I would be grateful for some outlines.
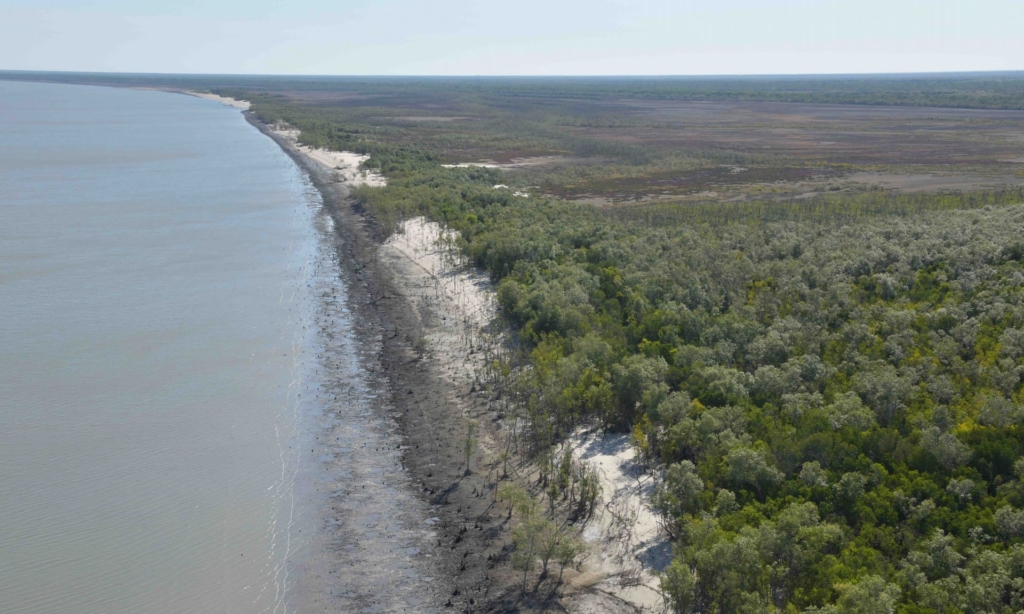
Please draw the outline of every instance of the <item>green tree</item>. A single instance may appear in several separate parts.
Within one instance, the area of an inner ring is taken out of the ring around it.
[[[754,487],[759,497],[763,495],[766,487],[779,483],[784,477],[781,471],[774,467],[768,459],[764,451],[742,446],[734,448],[728,452],[725,458],[726,472],[726,478],[734,484]]]

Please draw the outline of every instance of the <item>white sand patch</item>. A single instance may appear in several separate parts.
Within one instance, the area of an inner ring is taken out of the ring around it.
[[[251,103],[247,101],[221,96],[210,93],[206,93],[191,91],[186,91],[187,94],[200,98],[220,103],[229,106],[243,110],[249,110],[251,106]]]
[[[447,168],[468,168],[472,167],[491,168],[501,168],[501,165],[491,162],[480,162],[476,163],[467,163],[447,164],[443,164],[440,166]]]
[[[429,356],[439,375],[452,385],[456,395],[448,401],[468,419],[482,419],[486,417],[487,407],[474,402],[473,390],[481,390],[487,368],[485,346],[492,343],[488,329],[497,312],[497,300],[489,277],[462,262],[454,243],[456,233],[422,217],[404,221],[398,231],[379,247],[379,257],[395,277],[395,287],[410,303],[419,320],[420,330],[407,332],[419,334],[421,350]],[[486,455],[497,449],[498,445],[486,428],[478,433],[478,447]]]
[[[528,197],[529,193],[525,191],[521,190],[517,190],[513,192],[514,196],[524,197]],[[511,190],[512,188],[505,184],[498,184],[493,186],[493,189],[502,189]]]
[[[381,175],[372,171],[360,168],[361,164],[371,156],[347,151],[335,151],[319,148],[313,148],[297,143],[301,132],[286,126],[272,126],[271,131],[289,141],[294,149],[306,157],[336,171],[338,180],[347,183],[353,187],[360,186],[381,187],[386,185],[386,179]]]
[[[382,247],[382,251],[403,257],[418,268],[420,273],[416,275],[422,281],[429,280],[436,288],[435,296],[443,303],[437,314],[445,319],[450,316],[477,331],[487,326],[496,314],[496,306],[489,278],[472,268],[458,263],[454,245],[456,233],[422,217],[417,217],[403,222],[398,231],[389,238]]]
[[[449,164],[441,165],[447,168],[462,168],[475,167],[505,169],[507,170],[549,165],[567,161],[570,158],[563,156],[535,156],[533,157],[513,158],[510,162],[504,163],[499,163],[492,160],[487,160],[476,162]]]
[[[595,548],[595,554],[585,562],[583,572],[601,578],[594,587],[629,603],[644,612],[661,612],[664,606],[659,589],[660,583],[653,571],[663,568],[671,555],[671,545],[660,529],[657,517],[649,505],[654,485],[653,479],[634,462],[635,451],[629,443],[629,435],[603,435],[597,431],[583,431],[568,440],[576,459],[590,462],[597,470],[602,490],[601,499],[590,526],[584,531],[583,538]],[[585,595],[572,600],[571,612],[587,612],[599,607]]]

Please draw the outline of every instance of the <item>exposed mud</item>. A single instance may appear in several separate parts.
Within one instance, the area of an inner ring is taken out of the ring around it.
[[[502,584],[491,575],[505,517],[494,506],[497,473],[482,463],[487,449],[485,436],[466,469],[464,450],[469,420],[488,421],[487,400],[475,392],[473,377],[452,377],[452,365],[432,357],[422,337],[446,326],[461,340],[463,327],[454,316],[450,323],[418,311],[408,289],[396,282],[394,266],[381,258],[381,239],[370,222],[350,201],[348,188],[333,171],[298,152],[290,142],[247,115],[252,124],[274,140],[308,172],[334,222],[338,267],[347,289],[353,351],[358,351],[360,364],[379,393],[375,406],[366,408],[366,421],[378,420],[375,439],[366,442],[366,453],[392,457],[395,470],[384,475],[359,475],[359,468],[323,466],[325,473],[337,472],[339,491],[332,493],[302,591],[304,611],[433,611],[438,610],[473,611],[500,610],[515,606]],[[354,575],[379,577],[380,595],[354,595],[345,589]],[[379,516],[380,498],[398,497],[412,494],[415,501],[392,517]],[[428,579],[429,591],[410,595],[407,589],[418,585],[417,579]],[[344,424],[336,422],[331,428],[346,429]]]

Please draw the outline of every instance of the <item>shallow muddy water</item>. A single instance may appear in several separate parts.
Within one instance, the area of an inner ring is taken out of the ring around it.
[[[339,277],[333,230],[317,193],[293,161],[233,109],[191,97],[155,92],[0,81],[0,608],[1,612],[305,612],[304,603],[339,611],[430,609],[429,577],[418,549],[433,538],[426,513],[407,487],[397,451],[400,444],[380,398],[380,384],[363,364],[374,354],[353,332],[345,286]],[[399,573],[397,581],[382,582],[378,573]]]

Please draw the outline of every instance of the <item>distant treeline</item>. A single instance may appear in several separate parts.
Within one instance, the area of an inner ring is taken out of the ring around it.
[[[14,71],[0,71],[0,79],[45,81],[88,84],[213,90],[246,96],[256,92],[334,92],[386,97],[392,101],[404,98],[420,100],[432,97],[439,100],[471,96],[516,98],[529,97],[568,99],[596,99],[619,96],[665,100],[719,100],[797,102],[832,104],[915,106],[992,109],[1024,109],[1024,72],[838,76],[686,77],[357,77],[114,74],[104,73],[49,73]]]
[[[238,83],[236,92],[285,90],[353,92],[396,99],[422,100],[431,97],[441,100],[453,97],[540,98],[593,100],[611,97],[690,101],[748,101],[891,106],[939,107],[1014,110],[1024,109],[1024,73],[1014,72],[998,74],[978,73],[938,75],[759,77],[717,77],[495,78],[350,78],[306,80],[281,78],[269,83]]]

